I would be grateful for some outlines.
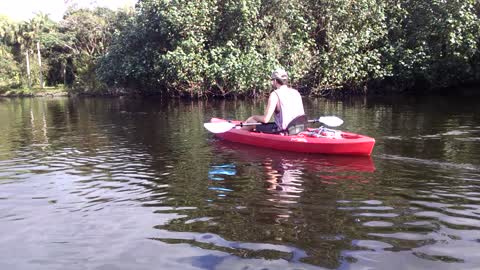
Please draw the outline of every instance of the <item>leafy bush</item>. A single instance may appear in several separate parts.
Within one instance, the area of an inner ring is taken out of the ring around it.
[[[7,46],[0,44],[0,88],[14,87],[18,87],[20,84],[20,72],[17,63],[14,59],[13,53],[10,53]]]
[[[283,67],[289,72],[292,86],[312,95],[341,94],[352,90],[362,93],[377,89],[381,91],[422,90],[449,87],[469,82],[478,83],[480,79],[479,22],[480,4],[473,0],[360,0],[354,1],[332,0],[176,0],[139,0],[135,10],[112,11],[104,8],[68,10],[60,23],[53,22],[45,15],[40,15],[29,21],[15,24],[0,16],[0,79],[3,84],[27,84],[25,52],[34,53],[38,41],[41,45],[43,75],[51,85],[62,83],[82,92],[101,92],[117,89],[140,92],[159,92],[166,95],[195,97],[208,96],[255,96],[268,94],[271,86],[267,76],[277,67]],[[36,59],[30,59],[32,81],[38,84],[40,71]]]
[[[285,9],[277,9],[276,3],[256,0],[239,1],[185,1],[145,0],[139,2],[136,21],[131,23],[134,30],[127,30],[116,37],[108,54],[103,57],[98,74],[105,81],[111,84],[129,85],[127,81],[118,78],[127,78],[144,87],[161,86],[164,91],[174,95],[200,96],[207,95],[241,95],[262,94],[270,89],[266,77],[276,66],[283,66],[290,70],[293,80],[300,79],[310,66],[304,60],[311,58],[313,41],[309,38],[307,20],[302,17],[300,3],[288,3]],[[114,63],[119,63],[118,68],[111,69]]]

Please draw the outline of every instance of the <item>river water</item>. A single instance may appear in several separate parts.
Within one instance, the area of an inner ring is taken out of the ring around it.
[[[103,99],[69,98],[0,99],[0,269],[315,269],[478,269],[480,265],[480,109],[477,98],[386,98],[328,101],[321,99],[305,100],[305,108],[311,119],[324,115],[336,115],[345,121],[342,130],[364,134],[376,138],[376,144],[371,158],[284,153],[219,141],[201,126],[213,116],[239,120],[263,111],[263,101],[206,101],[196,102],[122,98]]]

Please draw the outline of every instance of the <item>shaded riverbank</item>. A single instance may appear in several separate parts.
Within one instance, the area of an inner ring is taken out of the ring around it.
[[[8,89],[0,90],[0,97],[5,98],[29,97],[65,97],[69,96],[69,91],[61,87],[44,87],[46,88],[18,89]]]
[[[64,97],[68,96],[87,97],[119,97],[123,96],[132,97],[149,97],[153,96],[168,99],[175,99],[200,100],[213,98],[214,99],[223,99],[252,98],[254,97],[242,96],[210,97],[207,96],[198,98],[167,96],[161,91],[140,91],[123,88],[112,88],[104,92],[96,91],[81,91],[62,88],[53,88],[52,87],[42,89],[38,88],[32,89],[20,89],[0,90],[0,97],[5,98],[30,97]],[[310,96],[311,91],[304,89],[299,89],[300,93],[307,98],[347,99],[361,97],[397,97],[432,96],[480,96],[480,85],[474,84],[467,84],[469,85],[460,86],[456,88],[446,88],[425,90],[419,89],[413,89],[402,91],[388,91],[379,89],[369,90],[356,89],[344,90],[335,90],[323,91],[321,96]]]

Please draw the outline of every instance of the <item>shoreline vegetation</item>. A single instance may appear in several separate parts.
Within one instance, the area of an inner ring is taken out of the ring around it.
[[[16,89],[0,90],[0,98],[8,98],[29,97],[64,97],[69,96],[69,91],[62,87],[46,87],[42,88],[36,87],[30,89],[26,88],[20,89]]]
[[[0,90],[0,98],[23,98],[46,97],[70,97],[74,96],[87,97],[145,97],[149,97],[153,96],[160,97],[166,97],[160,92],[151,92],[131,91],[124,89],[111,89],[107,91],[97,92],[80,92],[72,91],[62,86],[58,87],[45,87],[43,88],[37,87],[29,89],[28,88],[18,89]],[[480,96],[480,84],[473,85],[462,85],[454,89],[448,88],[417,92],[410,91],[400,92],[384,92],[366,93],[350,92],[347,90],[340,92],[334,92],[322,97],[332,99],[342,99],[350,97],[367,96],[373,97],[390,96],[424,96],[428,95],[437,96]],[[225,99],[248,98],[264,98],[268,96],[257,96],[253,97],[243,96],[232,96],[225,97],[211,97],[205,96],[201,98]],[[167,96],[167,98],[176,99],[174,98],[186,99],[188,100],[193,98],[186,96]],[[302,97],[309,97],[309,94],[301,93]]]
[[[28,21],[15,22],[4,16],[0,16],[0,97],[77,95],[100,96],[141,95],[158,95],[169,98],[216,98],[261,97],[271,92],[268,76],[274,68],[282,67],[289,72],[291,85],[299,90],[303,96],[338,98],[359,95],[431,95],[438,94],[461,95],[466,87],[468,94],[477,93],[480,83],[480,2],[473,0],[401,0],[397,1],[365,0],[354,1],[332,0],[325,1],[299,0],[280,2],[263,0],[221,1],[211,0],[197,1],[139,0],[135,7],[115,11],[105,8],[89,9],[70,7],[59,22],[52,21],[47,15],[40,13]]]

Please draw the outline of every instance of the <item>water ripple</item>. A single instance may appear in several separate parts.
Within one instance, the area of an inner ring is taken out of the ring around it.
[[[438,167],[444,169],[449,168],[454,169],[465,170],[476,171],[480,171],[480,166],[479,166],[472,164],[463,164],[448,162],[421,159],[394,155],[381,155],[380,158],[388,160],[393,160],[400,161],[408,163],[423,165],[425,165],[431,167]]]
[[[61,101],[29,100],[0,103],[0,228],[3,232],[0,244],[0,268],[5,269],[280,269],[476,269],[480,263],[480,174],[478,144],[478,123],[473,116],[448,115],[443,124],[438,127],[438,110],[430,115],[411,111],[414,106],[397,115],[395,105],[358,110],[347,103],[324,103],[317,107],[345,118],[345,128],[373,136],[378,140],[372,157],[344,157],[290,153],[226,143],[212,137],[201,125],[213,116],[244,118],[250,110],[237,100],[215,107],[215,101],[190,102],[176,101],[169,105],[146,100],[121,98],[104,100],[69,99]]]

